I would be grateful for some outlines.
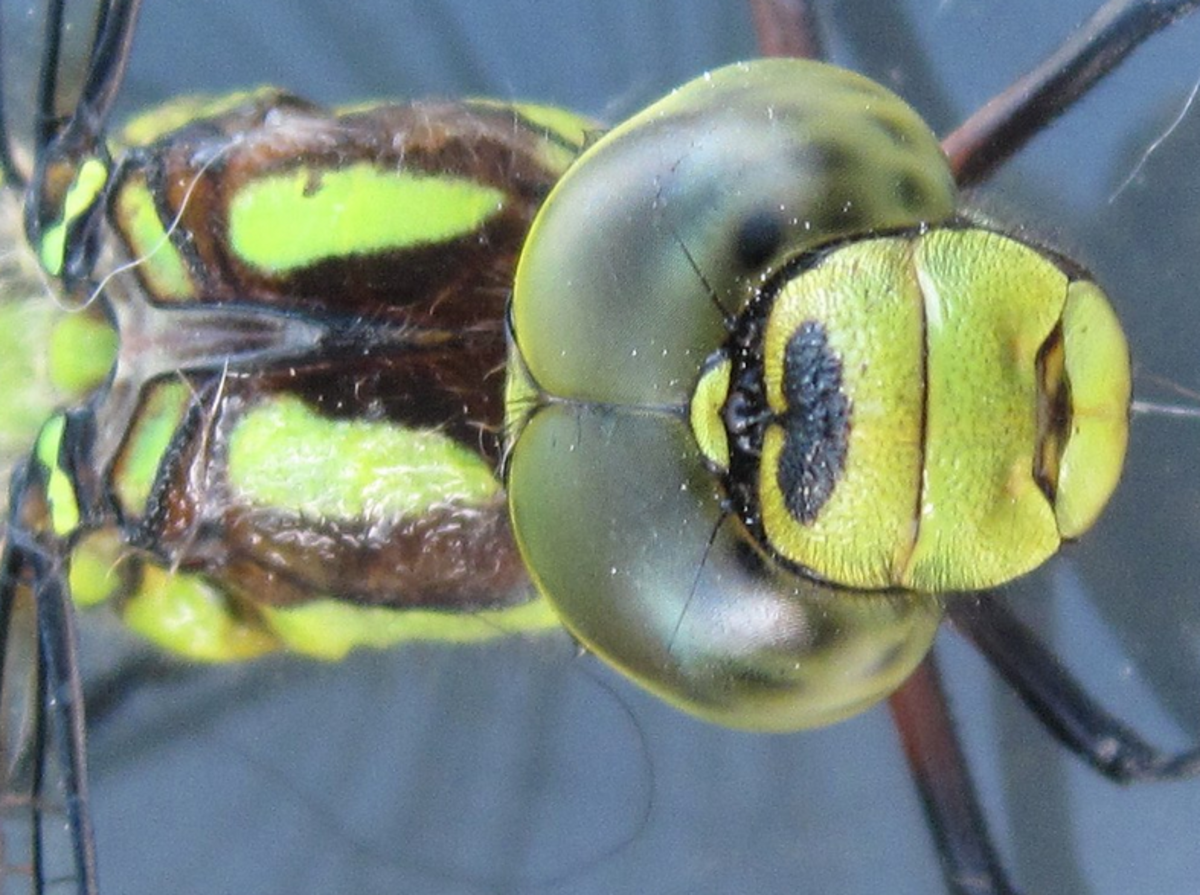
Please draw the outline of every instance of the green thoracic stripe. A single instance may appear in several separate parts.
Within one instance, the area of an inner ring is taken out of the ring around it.
[[[251,503],[292,512],[308,518],[372,521],[413,517],[436,505],[483,503],[498,494],[500,486],[486,460],[439,431],[410,429],[380,421],[331,419],[320,416],[297,398],[279,398],[259,405],[239,421],[230,438],[229,475],[234,492]]]
[[[50,505],[51,526],[56,535],[64,537],[77,529],[80,523],[80,510],[70,475],[60,464],[60,452],[65,430],[66,417],[57,413],[43,427],[36,443],[35,454],[45,476],[47,498]]]
[[[255,89],[214,96],[204,95],[193,95],[175,98],[129,120],[121,129],[116,151],[129,146],[146,146],[195,121],[218,117],[243,105],[248,106],[255,102],[268,102],[279,92],[269,87],[260,87]]]
[[[144,182],[132,180],[122,186],[116,197],[116,215],[133,254],[138,260],[138,268],[154,297],[161,299],[176,299],[189,298],[194,295],[194,288],[182,255],[171,242],[160,218],[154,197]]]
[[[400,249],[465,236],[503,208],[505,192],[468,179],[383,169],[364,161],[333,172],[302,168],[248,182],[232,199],[228,216],[231,246],[246,264],[269,273],[282,273],[330,259]]]
[[[528,125],[543,130],[549,138],[559,143],[565,148],[572,148],[578,152],[583,148],[590,134],[598,133],[602,126],[594,121],[559,107],[535,103],[513,103],[485,98],[473,98],[466,101],[469,106],[486,109],[508,110],[517,115]]]
[[[387,647],[403,642],[434,641],[461,643],[483,641],[514,633],[530,633],[560,629],[561,625],[555,612],[544,597],[540,597],[509,607],[467,613],[430,610],[408,610],[401,612],[384,607],[355,606],[336,599],[327,599],[288,608],[267,607],[263,610],[272,630],[290,650],[320,659],[339,660],[351,649],[362,646]]]
[[[554,106],[529,103],[518,103],[513,106],[529,123],[543,128],[550,134],[556,137],[563,143],[578,150],[582,149],[590,133],[597,133],[600,128],[598,124],[576,114]]]
[[[61,274],[65,261],[67,228],[94,204],[106,185],[108,177],[108,168],[101,159],[93,158],[84,162],[80,167],[71,186],[66,194],[61,218],[43,233],[39,250],[39,256],[45,270],[53,276]]]
[[[511,103],[483,98],[475,98],[467,101],[467,106],[511,112],[518,120],[513,123],[543,131],[543,139],[539,141],[538,153],[543,163],[553,171],[564,172],[578,157],[591,138],[602,133],[602,126],[595,121],[558,107],[533,103]]]
[[[131,428],[122,451],[120,466],[114,478],[114,487],[125,513],[136,516],[143,512],[165,456],[183,420],[192,399],[192,393],[187,384],[180,380],[163,380],[152,387],[145,396],[140,411]]]

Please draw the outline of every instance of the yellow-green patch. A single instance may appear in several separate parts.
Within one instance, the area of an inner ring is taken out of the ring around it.
[[[49,376],[54,387],[64,393],[82,395],[96,388],[106,380],[116,359],[119,341],[116,331],[104,320],[85,312],[66,314],[55,322],[49,338]]]
[[[305,517],[371,521],[416,517],[431,506],[484,503],[499,493],[500,486],[487,460],[437,430],[409,429],[386,422],[323,418],[298,399],[287,397],[263,402],[238,422],[230,438],[228,475],[234,492],[250,503],[293,512]]]
[[[189,298],[194,295],[193,285],[182,257],[169,239],[158,213],[153,196],[142,180],[131,180],[122,186],[115,200],[115,215],[136,260],[139,272],[151,293],[158,299],[176,299]]]
[[[25,454],[52,409],[64,401],[65,396],[54,388],[43,347],[49,339],[55,323],[62,315],[61,309],[43,295],[15,296],[9,291],[0,302],[0,390],[0,457],[4,461],[0,466],[0,474],[7,474],[9,462],[18,454]]]
[[[131,629],[170,652],[199,661],[218,662],[248,660],[280,648],[278,641],[253,618],[248,619],[232,611],[221,592],[199,576],[168,571],[156,566],[146,565],[139,591],[123,606],[122,619]]]
[[[503,208],[505,192],[462,177],[435,176],[383,168],[363,161],[335,171],[317,171],[302,167],[290,172],[260,178],[245,185],[231,200],[229,215],[230,243],[245,264],[268,273],[283,273],[347,255],[365,255],[425,245],[468,235]]]
[[[724,357],[719,361],[709,366],[703,371],[689,408],[690,424],[698,445],[708,461],[721,469],[727,469],[730,461],[729,445],[721,411],[728,396],[732,364],[728,358]]]
[[[55,534],[64,537],[71,533],[79,526],[81,515],[71,476],[60,466],[60,454],[65,428],[65,415],[57,414],[46,422],[39,434],[35,448],[35,456],[44,473],[46,481],[46,496],[50,506],[52,528]]]
[[[126,549],[121,542],[118,530],[110,527],[89,533],[76,544],[71,551],[68,581],[73,602],[78,606],[86,608],[98,605],[116,596],[122,586],[122,579],[118,572],[118,566]]]
[[[1129,353],[1123,330],[1103,292],[1091,282],[1075,282],[1070,285],[1063,320],[1067,375],[1071,385],[1072,427],[1062,460],[1055,505],[1056,520],[1064,538],[1075,538],[1087,530],[1096,520],[1120,480],[1128,439],[1128,420],[1131,389]]]
[[[109,172],[106,164],[98,158],[90,158],[82,164],[65,196],[62,215],[56,223],[46,229],[42,236],[39,248],[39,257],[45,270],[53,276],[61,275],[65,261],[66,239],[67,228],[78,218],[92,208],[106,186]]]
[[[119,457],[113,479],[114,489],[125,512],[133,517],[139,515],[147,502],[164,457],[190,403],[193,394],[185,382],[177,380],[162,380],[148,389]]]
[[[558,617],[545,598],[540,597],[510,608],[469,613],[420,610],[399,611],[380,607],[356,607],[334,599],[322,600],[287,609],[267,608],[265,612],[271,627],[289,649],[311,657],[333,661],[341,659],[351,650],[358,647],[388,647],[402,642],[437,641],[456,643],[477,642],[520,633],[534,633],[562,628]]]

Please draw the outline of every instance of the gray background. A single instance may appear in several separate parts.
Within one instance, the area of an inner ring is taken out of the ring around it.
[[[928,893],[940,891],[939,869],[885,709],[826,730],[766,738],[714,729],[664,708],[573,650],[561,637],[467,649],[422,648],[360,655],[334,667],[281,659],[138,686],[92,732],[94,804],[106,892],[455,893]],[[739,0],[321,2],[191,3],[148,0],[126,96],[131,106],[185,91],[272,82],[325,101],[379,96],[488,95],[558,102],[614,122],[704,69],[755,54],[747,14]],[[1001,220],[1020,220],[1095,270],[1130,327],[1140,395],[1169,399],[1161,379],[1200,389],[1195,326],[1200,310],[1200,104],[1112,203],[1108,196],[1179,108],[1200,72],[1199,21],[1161,37],[973,199]],[[1112,706],[1176,746],[1200,734],[1200,422],[1141,419],[1135,423],[1130,470],[1112,508],[1092,537],[1013,590],[1016,606],[1048,631],[1068,663]],[[1000,845],[1027,893],[1171,895],[1195,891],[1200,874],[1200,783],[1121,790],[1099,780],[1056,748],[961,642],[947,634],[938,642],[970,756]],[[836,57],[897,88],[943,132],[1064,38],[1098,0],[913,0],[885,8],[900,19],[881,22],[872,1],[824,3]],[[89,652],[105,655],[119,635],[98,627],[87,630]]]

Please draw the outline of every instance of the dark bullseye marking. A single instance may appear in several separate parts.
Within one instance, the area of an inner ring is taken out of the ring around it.
[[[737,233],[736,246],[737,260],[744,271],[760,271],[778,250],[785,234],[782,219],[771,210],[761,210],[747,216],[742,222]]]
[[[803,525],[814,522],[831,494],[844,468],[850,425],[850,404],[843,390],[842,363],[829,347],[824,328],[814,320],[801,325],[789,341],[785,352],[783,389],[788,408],[780,420],[786,434],[777,474],[777,481],[791,515]]]

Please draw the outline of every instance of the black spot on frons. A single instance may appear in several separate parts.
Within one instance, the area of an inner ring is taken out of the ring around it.
[[[786,436],[776,476],[789,513],[803,525],[814,522],[831,495],[844,469],[850,426],[850,403],[843,389],[842,362],[830,349],[824,328],[816,321],[806,321],[793,334],[785,350],[783,390],[787,408],[781,421]]]

